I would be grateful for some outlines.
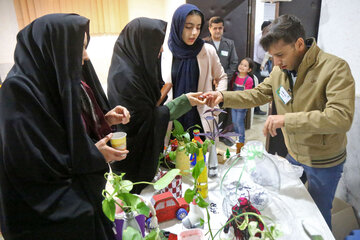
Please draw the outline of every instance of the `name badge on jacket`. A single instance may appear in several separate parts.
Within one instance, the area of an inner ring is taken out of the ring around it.
[[[286,104],[291,100],[291,96],[289,94],[284,88],[283,86],[280,86],[279,89],[276,90],[276,92],[280,98],[284,103],[285,104]]]
[[[221,51],[221,55],[224,56],[228,56],[228,51],[222,50]]]

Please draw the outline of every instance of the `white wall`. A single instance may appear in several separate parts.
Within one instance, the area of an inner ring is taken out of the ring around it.
[[[1,41],[0,48],[0,75],[2,80],[4,80],[7,73],[10,69],[13,64],[13,55],[16,43],[16,35],[18,31],[18,26],[14,6],[12,0],[1,0],[0,3],[0,43]]]
[[[346,60],[349,64],[355,81],[356,91],[355,111],[353,123],[351,128],[347,135],[348,140],[347,149],[347,158],[344,166],[344,170],[337,189],[336,196],[344,200],[352,205],[356,209],[358,217],[360,217],[360,161],[359,137],[360,131],[360,42],[360,1],[346,0],[341,1],[335,0],[322,0],[319,28],[318,41],[319,46],[325,51],[338,56]]]
[[[357,96],[360,96],[360,25],[360,1],[348,0],[344,0],[340,1],[336,0],[322,0],[320,20],[319,26],[318,41],[319,46],[325,51],[338,56],[346,60],[349,64],[356,83],[356,92]]]
[[[261,32],[261,26],[264,20],[264,10],[265,3],[260,0],[256,0],[256,4],[255,21],[255,36]]]

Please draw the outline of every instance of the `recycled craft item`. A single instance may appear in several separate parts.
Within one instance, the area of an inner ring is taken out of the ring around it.
[[[232,207],[236,204],[238,197],[250,197],[254,206],[262,211],[269,203],[270,195],[269,191],[273,191],[278,192],[280,188],[280,177],[279,172],[275,164],[264,152],[264,147],[262,143],[257,141],[249,141],[243,148],[240,155],[236,155],[230,158],[224,165],[221,176],[220,189],[221,193],[224,197],[223,206],[224,213],[228,215]]]
[[[231,226],[233,227],[236,240],[242,240],[249,239],[250,235],[248,230],[246,228],[242,230],[241,231],[240,227],[247,217],[249,222],[256,221],[258,224],[260,230],[264,230],[264,226],[262,222],[257,217],[252,215],[242,216],[235,219],[232,218],[239,216],[241,214],[248,212],[257,213],[255,214],[261,215],[261,213],[253,206],[252,205],[250,201],[246,198],[242,197],[238,199],[238,203],[234,206],[232,208],[232,212],[228,220],[228,221],[232,220],[225,227],[223,232],[228,233],[229,229]],[[260,237],[260,234],[255,236]]]
[[[201,219],[204,219],[204,214],[201,208],[197,205],[193,203],[190,203],[189,206],[190,210],[188,215],[182,220],[183,226],[188,229],[197,228],[202,228],[205,226],[201,225]]]
[[[178,198],[182,197],[182,177],[181,175],[177,175],[168,186],[158,191],[156,194],[167,192],[171,192],[172,193],[174,197]],[[159,171],[157,175],[155,176],[154,180],[157,181],[167,173],[167,171]]]
[[[116,236],[115,234],[116,240],[122,240],[123,238],[122,236],[124,231],[127,227],[131,227],[135,229],[140,232],[143,237],[145,236],[145,215],[140,214],[138,215],[137,216],[135,212],[124,213],[124,212],[119,216],[115,216]]]

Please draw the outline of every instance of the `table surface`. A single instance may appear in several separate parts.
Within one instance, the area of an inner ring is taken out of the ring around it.
[[[335,239],[316,205],[305,187],[298,177],[295,177],[287,170],[293,166],[282,158],[277,156],[273,156],[274,162],[277,166],[279,170],[281,182],[280,191],[272,192],[271,196],[272,200],[264,210],[260,211],[262,215],[271,217],[276,223],[284,235],[278,239],[310,239],[306,234],[302,225],[304,224],[309,232],[313,235],[321,235],[324,240],[331,240]],[[217,232],[218,229],[225,224],[228,218],[224,213],[222,209],[223,197],[220,193],[220,177],[209,179],[209,196],[205,201],[216,204],[215,211],[210,212],[210,222],[213,233]],[[160,223],[160,228],[177,234],[182,231],[186,230],[183,226],[181,221],[175,219],[166,222]],[[142,191],[141,195],[150,200],[154,193],[153,186],[149,186]],[[193,184],[191,177],[183,176],[182,193]],[[205,217],[205,234],[207,231],[207,221]],[[230,236],[223,233],[219,235],[226,238]],[[204,209],[205,216],[207,214]]]

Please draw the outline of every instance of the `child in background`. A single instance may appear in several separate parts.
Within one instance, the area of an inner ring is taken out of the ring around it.
[[[254,63],[252,59],[248,58],[244,58],[240,63],[238,67],[238,71],[234,73],[234,74],[231,80],[230,86],[230,90],[235,91],[242,91],[247,89],[251,89],[253,85],[253,78],[252,71],[254,67]],[[240,149],[244,145],[245,139],[245,123],[244,123],[246,115],[247,109],[232,109],[232,120],[234,127],[235,132],[241,134],[238,139],[237,148]]]

